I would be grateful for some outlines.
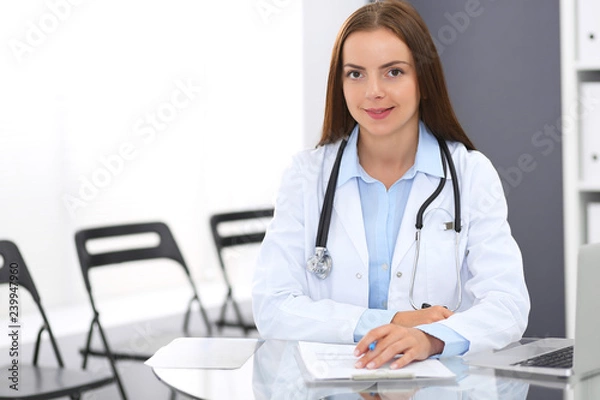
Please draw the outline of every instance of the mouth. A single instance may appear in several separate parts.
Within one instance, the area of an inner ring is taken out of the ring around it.
[[[386,118],[391,112],[394,108],[395,107],[390,107],[388,108],[372,108],[364,109],[364,110],[371,118],[379,120],[382,119]]]

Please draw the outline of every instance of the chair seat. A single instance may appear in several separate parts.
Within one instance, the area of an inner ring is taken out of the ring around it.
[[[18,392],[10,388],[11,381],[6,378],[7,371],[10,366],[8,364],[1,367],[3,381],[0,387],[0,399],[9,399],[13,400],[22,399],[51,399],[66,396],[73,392],[73,388],[77,388],[83,391],[98,388],[114,381],[114,376],[106,374],[91,373],[87,371],[53,367],[35,367],[31,365],[19,365],[18,384]],[[69,387],[68,391],[65,387]]]

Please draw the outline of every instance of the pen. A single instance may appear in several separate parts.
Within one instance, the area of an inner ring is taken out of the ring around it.
[[[376,346],[376,341],[375,341],[371,343],[370,343],[368,347],[368,350],[371,351],[375,350]]]

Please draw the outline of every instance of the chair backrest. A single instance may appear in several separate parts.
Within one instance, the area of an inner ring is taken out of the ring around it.
[[[37,362],[42,331],[47,330],[59,366],[63,366],[62,358],[58,349],[57,344],[41,302],[40,296],[29,271],[21,254],[16,244],[8,240],[0,240],[0,255],[3,259],[3,265],[0,269],[0,284],[9,284],[9,296],[13,293],[20,297],[17,292],[23,288],[30,293],[42,317],[43,321],[42,327],[38,333],[33,360],[35,366]],[[11,321],[11,316],[9,312],[9,321]]]
[[[75,235],[75,243],[86,288],[91,294],[91,287],[89,277],[89,269],[96,267],[117,264],[127,262],[163,258],[171,259],[179,263],[184,270],[187,277],[191,282],[191,277],[187,266],[171,232],[167,225],[161,222],[153,222],[151,223],[140,223],[101,227],[79,230]],[[122,250],[109,251],[98,253],[90,253],[87,248],[88,241],[95,239],[115,237],[146,233],[157,233],[160,239],[159,243],[155,246]]]
[[[0,240],[0,255],[4,259],[2,268],[0,268],[0,284],[15,284],[20,288],[22,287],[28,290],[36,304],[40,307],[40,297],[22,256],[18,248],[13,242],[6,240]]]
[[[266,218],[273,217],[274,213],[273,207],[266,209],[262,209],[223,213],[213,215],[210,219],[210,224],[213,238],[221,265],[223,266],[223,261],[221,253],[222,249],[229,247],[257,243],[261,243],[265,235],[265,229],[259,229],[258,231],[246,232],[231,234],[222,234],[219,229],[219,226],[224,223],[244,221],[256,219],[256,220]]]

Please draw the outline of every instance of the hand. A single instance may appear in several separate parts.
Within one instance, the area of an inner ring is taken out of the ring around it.
[[[442,306],[437,305],[425,309],[397,312],[390,323],[406,327],[414,327],[419,325],[433,323],[446,319],[455,313]]]
[[[393,360],[396,355],[401,354],[403,356],[391,362],[390,369],[396,369],[401,368],[415,360],[423,360],[434,354],[440,354],[443,350],[444,344],[441,340],[429,335],[418,329],[409,327],[404,327],[394,324],[386,324],[370,331],[358,342],[355,352],[356,356],[363,356],[356,362],[356,368],[376,369],[388,361]],[[375,341],[377,342],[374,350],[368,350],[369,345]]]

